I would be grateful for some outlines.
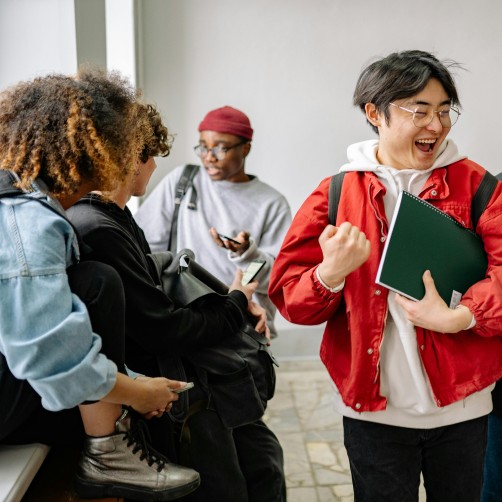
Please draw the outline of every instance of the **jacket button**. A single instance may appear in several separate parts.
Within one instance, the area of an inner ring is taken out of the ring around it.
[[[431,195],[436,196],[437,194],[437,190],[433,189],[432,191],[431,189]]]
[[[380,239],[380,240],[382,243],[386,241],[386,237],[384,236],[383,235]]]
[[[423,351],[425,349],[425,345],[422,344],[420,347],[421,350]]]
[[[375,296],[376,294],[377,296],[381,294],[381,290],[376,290],[375,292]]]
[[[361,404],[360,403],[356,403],[355,407],[356,409],[360,409],[361,408]]]
[[[373,349],[371,348],[370,347],[367,351],[367,352],[370,356],[373,352]]]

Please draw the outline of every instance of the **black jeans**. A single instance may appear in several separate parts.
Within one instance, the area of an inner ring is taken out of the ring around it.
[[[499,502],[502,498],[502,416],[492,413],[488,416],[488,443],[486,453],[484,469],[484,482],[481,502]],[[502,385],[501,380],[497,385]]]
[[[198,471],[201,476],[201,485],[196,491],[181,500],[188,502],[213,502],[218,501],[259,502],[286,502],[286,487],[283,466],[283,452],[278,439],[262,420],[231,429],[224,427],[217,413],[209,409],[202,409],[187,420],[190,431],[188,450],[189,460],[181,458],[181,463]]]
[[[0,353],[0,442],[7,444],[23,444],[35,442],[64,446],[80,444],[84,436],[84,431],[78,408],[54,412],[50,412],[42,407],[40,397],[27,382],[16,379],[9,370],[5,359]],[[120,371],[125,372],[124,357],[125,302],[121,278],[113,268],[101,263],[88,261],[71,267],[67,270],[70,288],[85,304],[89,312],[93,330],[101,336],[103,343],[101,352],[116,363]]]
[[[344,417],[344,438],[350,464],[355,498],[355,502],[417,502],[420,478],[422,472],[428,502],[479,502],[483,476],[483,463],[487,438],[487,416],[452,425],[430,429],[415,429],[384,425]]]

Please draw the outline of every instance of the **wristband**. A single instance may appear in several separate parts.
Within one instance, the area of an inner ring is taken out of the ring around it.
[[[471,322],[469,324],[464,330],[468,330],[473,328],[476,324],[476,320],[473,314],[471,314],[472,316]],[[460,304],[458,305],[457,305],[456,309],[463,308],[465,308],[469,310],[466,306]]]
[[[344,280],[338,285],[333,288],[328,286],[322,279],[319,272],[319,267],[317,267],[316,270],[316,276],[319,281],[324,288],[333,293],[337,293],[341,291],[343,288],[345,284],[345,280]]]

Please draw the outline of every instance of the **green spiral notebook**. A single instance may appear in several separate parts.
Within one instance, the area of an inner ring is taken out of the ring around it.
[[[439,294],[450,307],[454,308],[468,288],[485,277],[487,266],[487,260],[482,241],[476,233],[462,226],[448,215],[427,202],[403,190],[399,195],[377,274],[376,283],[414,300],[421,300],[425,293],[422,277],[426,269],[430,270]]]

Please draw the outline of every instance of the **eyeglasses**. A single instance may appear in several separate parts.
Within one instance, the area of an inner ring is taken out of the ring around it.
[[[219,145],[212,148],[208,148],[204,145],[200,144],[195,146],[194,150],[197,156],[201,158],[205,157],[209,152],[218,160],[222,161],[225,157],[228,151],[232,149],[247,143],[247,141],[243,141],[231,146],[223,146]]]
[[[412,114],[413,123],[417,127],[421,128],[426,127],[433,121],[434,115],[436,112],[438,114],[439,120],[442,126],[446,128],[451,128],[457,121],[460,114],[459,110],[449,106],[443,109],[435,110],[428,106],[418,106],[413,110],[401,106],[394,103],[389,104]]]

